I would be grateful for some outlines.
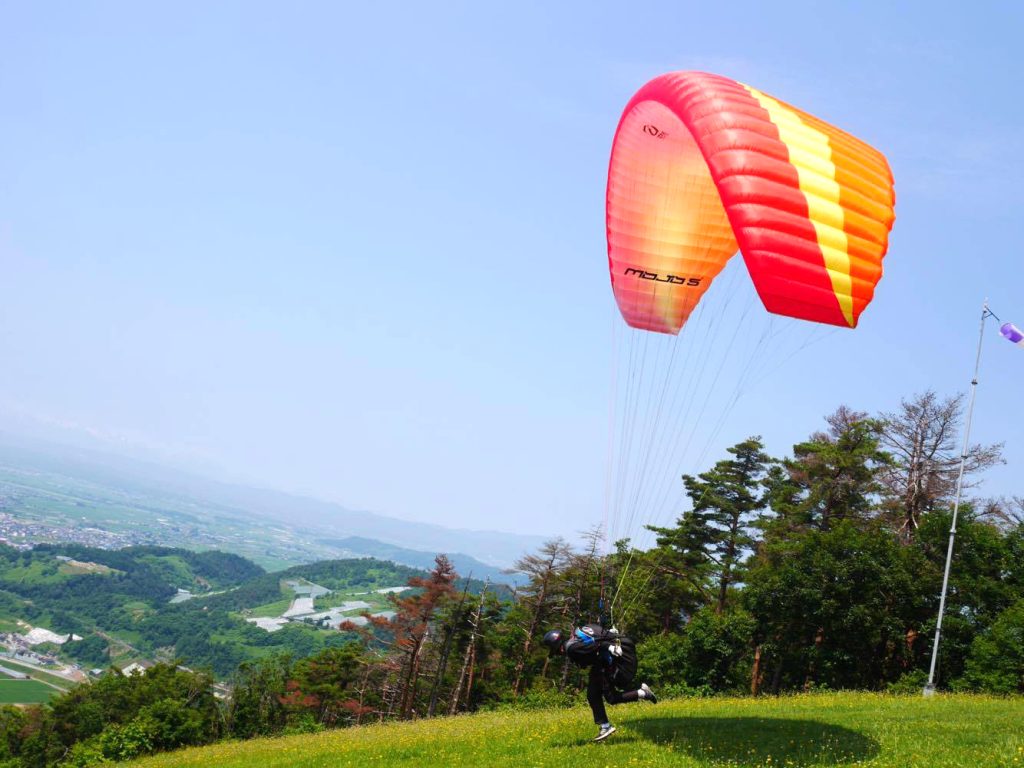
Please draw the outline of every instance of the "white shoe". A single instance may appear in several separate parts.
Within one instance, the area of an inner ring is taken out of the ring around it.
[[[657,704],[657,698],[653,692],[646,683],[642,684],[640,689],[643,693],[642,699],[649,702],[653,704]]]
[[[598,735],[594,739],[595,742],[604,740],[615,732],[616,728],[609,723],[607,723],[600,726],[600,730]]]

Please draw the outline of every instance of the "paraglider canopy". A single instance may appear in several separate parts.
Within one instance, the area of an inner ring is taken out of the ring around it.
[[[624,320],[633,327],[676,335],[707,289],[737,249],[741,252],[762,303],[769,312],[832,325],[855,327],[882,274],[882,263],[894,217],[893,177],[883,154],[837,128],[746,85],[721,76],[697,72],[663,74],[643,86],[627,104],[614,137],[608,176],[606,217],[609,261],[613,291]]]

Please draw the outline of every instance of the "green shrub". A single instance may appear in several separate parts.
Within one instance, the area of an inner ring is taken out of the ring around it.
[[[113,726],[106,729],[98,738],[99,747],[102,754],[106,759],[116,761],[129,760],[152,752],[154,748],[154,741],[150,722],[141,722],[136,720],[122,726]]]
[[[568,689],[560,691],[553,687],[539,683],[515,698],[480,708],[484,710],[514,711],[535,710],[557,708],[569,708],[579,705],[584,699],[584,694],[578,690]]]
[[[1024,600],[1020,600],[1001,613],[988,630],[974,640],[965,667],[964,675],[954,683],[954,688],[1003,694],[1024,693]]]
[[[886,687],[886,692],[894,694],[907,694],[920,693],[927,682],[928,674],[922,670],[912,670],[901,676],[898,680],[888,684]]]
[[[638,679],[664,690],[670,687],[684,695],[694,692],[700,696],[706,691],[724,691],[745,690],[750,678],[751,660],[750,640],[755,624],[753,617],[743,609],[733,608],[718,614],[709,606],[696,612],[682,632],[653,636],[638,646]]]

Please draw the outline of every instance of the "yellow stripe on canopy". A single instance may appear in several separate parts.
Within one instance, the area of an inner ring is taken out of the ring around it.
[[[847,323],[854,326],[851,268],[847,235],[844,229],[844,210],[840,203],[840,187],[836,179],[836,168],[832,160],[832,148],[827,134],[808,124],[791,108],[749,86],[744,86],[768,113],[779,134],[779,138],[788,148],[790,162],[797,171],[800,189],[807,201],[809,219],[814,227],[832,287]]]

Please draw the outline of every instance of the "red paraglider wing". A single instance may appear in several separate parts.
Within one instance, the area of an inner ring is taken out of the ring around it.
[[[634,327],[676,334],[711,283],[739,247],[761,300],[769,311],[811,321],[853,327],[875,292],[894,219],[893,177],[884,156],[865,143],[816,118],[728,78],[703,73],[685,72],[662,75],[644,86],[627,105],[614,138],[608,178],[606,218],[612,289],[625,320]]]

